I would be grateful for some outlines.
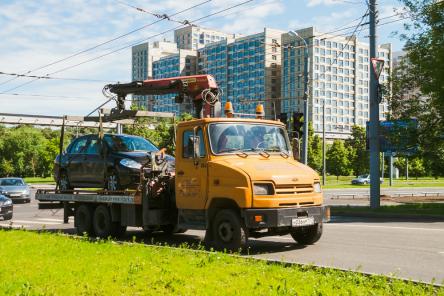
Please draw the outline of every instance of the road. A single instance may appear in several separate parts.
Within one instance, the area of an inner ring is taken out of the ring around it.
[[[259,258],[272,259],[300,263],[363,271],[363,272],[390,275],[419,281],[444,283],[444,222],[398,221],[338,219],[334,219],[325,225],[323,237],[317,244],[305,247],[295,244],[290,236],[272,237],[251,240],[249,255]],[[74,232],[72,219],[69,224],[62,224],[63,211],[39,210],[34,199],[30,204],[16,204],[14,210],[13,227],[24,227],[30,229],[60,229],[70,233]],[[128,240],[134,235],[140,239],[144,239],[145,243],[158,242],[164,242],[177,245],[181,243],[198,244],[203,238],[203,231],[189,231],[184,234],[176,235],[171,238],[158,234],[146,239],[143,233],[135,228],[130,228],[127,236]],[[0,221],[0,226],[6,227],[10,225],[10,221]]]

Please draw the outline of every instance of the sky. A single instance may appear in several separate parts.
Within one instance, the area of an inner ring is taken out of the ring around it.
[[[197,6],[170,18],[177,21],[188,20],[194,24],[231,33],[247,34],[261,32],[265,26],[286,31],[312,26],[322,33],[357,25],[367,10],[366,0],[252,0],[243,4],[246,0],[190,0],[186,1],[168,0],[63,0],[15,1],[1,0],[0,5],[0,72],[54,77],[64,79],[40,79],[21,77],[11,80],[14,76],[0,74],[0,113],[10,113],[52,115],[86,115],[107,100],[102,93],[103,86],[108,83],[131,81],[131,45],[148,41],[163,40],[173,41],[173,29],[183,26],[176,22],[160,19],[132,7],[136,7],[151,13],[171,15],[191,7]],[[393,51],[402,50],[403,44],[394,32],[402,32],[404,20],[398,21],[403,8],[398,0],[378,1],[380,24],[377,29],[378,43],[392,43]],[[358,28],[358,39],[368,43],[368,26]],[[342,34],[354,32],[352,28],[334,33]],[[143,27],[144,28],[110,42],[117,37]],[[240,3],[237,7],[218,13]],[[107,107],[114,107],[112,102]]]

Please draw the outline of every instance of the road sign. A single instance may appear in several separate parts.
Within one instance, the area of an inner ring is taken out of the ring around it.
[[[381,73],[383,69],[384,64],[384,60],[382,59],[376,58],[372,58],[371,61],[373,67],[373,71],[375,75],[377,81],[379,81],[379,78]]]

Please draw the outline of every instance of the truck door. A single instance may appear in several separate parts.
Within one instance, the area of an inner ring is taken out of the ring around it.
[[[204,209],[205,207],[207,196],[207,154],[205,146],[205,140],[202,127],[197,127],[195,131],[193,128],[187,128],[181,131],[178,136],[181,137],[182,142],[177,152],[176,159],[176,201],[178,208],[185,209]],[[193,144],[194,134],[199,142],[199,151],[200,157],[194,158]]]

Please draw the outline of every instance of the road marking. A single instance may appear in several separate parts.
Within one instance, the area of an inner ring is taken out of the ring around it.
[[[329,223],[325,225],[329,225],[326,227],[333,226],[337,226],[354,227],[358,227],[377,228],[398,229],[407,230],[418,230],[435,231],[444,232],[444,229],[428,228],[411,227],[395,226],[372,225],[355,224],[335,223]]]
[[[30,226],[28,225],[17,225],[6,223],[0,223],[0,227],[13,228],[23,228],[21,227],[26,228]]]
[[[36,221],[20,220],[12,220],[12,223],[27,224],[39,224],[44,225],[42,224],[49,225],[59,225],[63,223],[59,222],[61,223],[55,222],[42,222]]]
[[[62,219],[46,218],[36,218],[36,220],[41,221],[56,222],[62,223],[63,221]]]

